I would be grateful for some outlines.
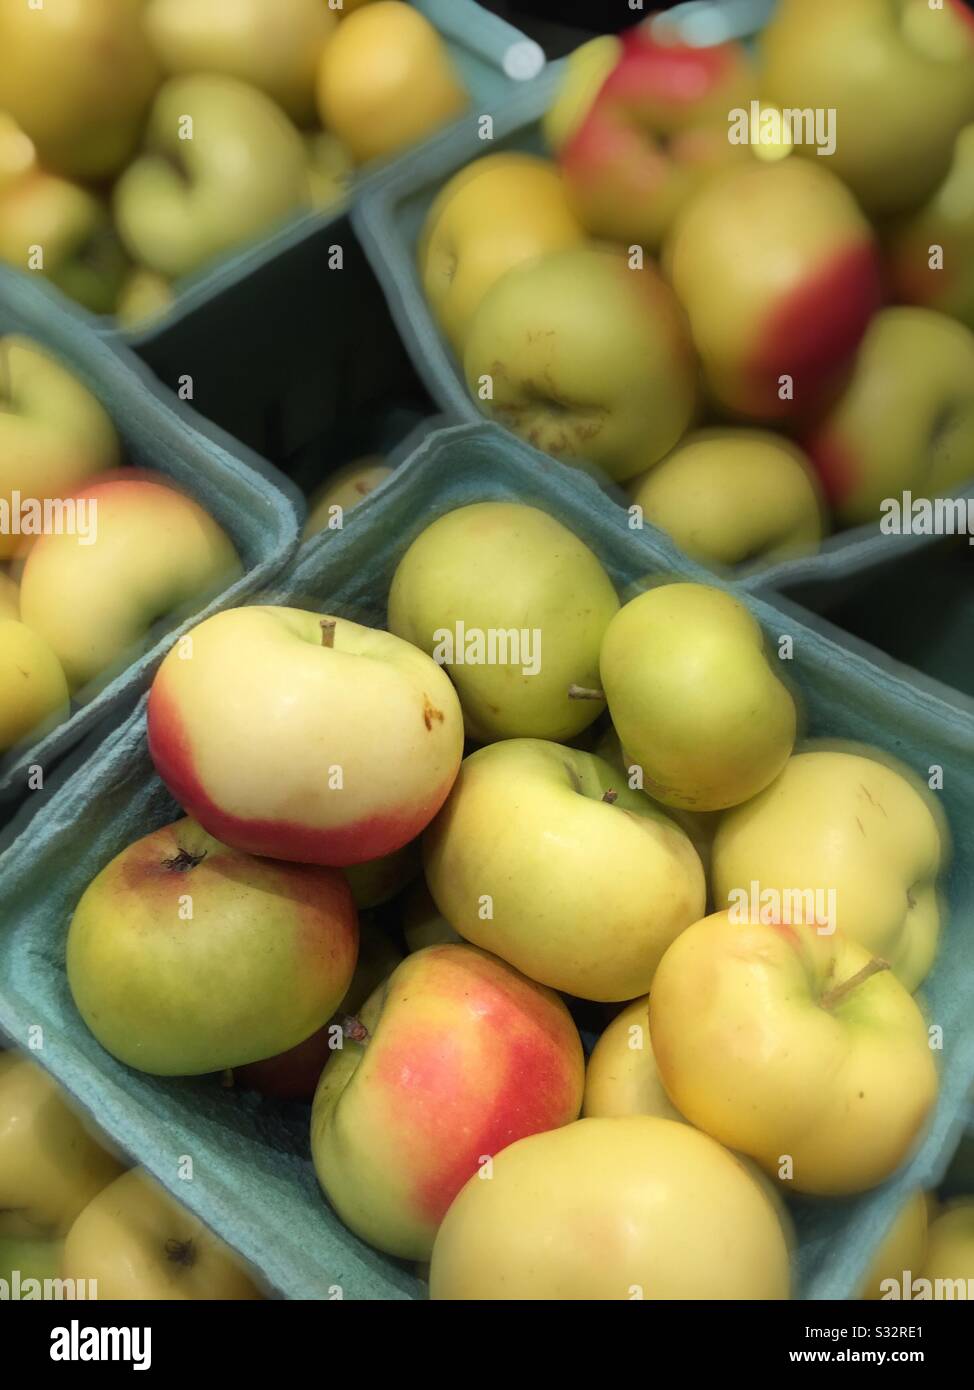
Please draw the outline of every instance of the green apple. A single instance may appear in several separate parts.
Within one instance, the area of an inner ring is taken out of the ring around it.
[[[464,940],[450,925],[439,911],[423,879],[411,886],[404,896],[402,911],[402,929],[408,951],[415,952],[431,945],[454,943],[460,943]]]
[[[175,296],[170,281],[155,272],[136,266],[128,274],[122,284],[114,308],[118,327],[130,330],[142,328],[165,314],[174,302]]]
[[[309,124],[315,115],[315,84],[321,52],[338,20],[326,0],[147,0],[144,20],[147,33],[163,69],[172,74],[220,73],[235,77],[267,93],[298,123]]]
[[[160,77],[143,25],[144,0],[21,0],[0,0],[0,109],[10,113],[36,145],[42,164],[52,172],[87,179],[101,179],[117,172],[134,151],[144,116]]]
[[[0,1283],[6,1282],[8,1288],[19,1278],[21,1290],[27,1280],[37,1280],[43,1289],[44,1281],[59,1279],[64,1243],[61,1239],[6,1238],[0,1235]]]
[[[619,482],[645,470],[671,450],[690,424],[696,406],[697,366],[683,313],[668,286],[649,263],[632,270],[622,249],[583,246],[547,254],[509,270],[486,292],[472,316],[466,336],[464,370],[468,385],[481,410],[542,450],[568,462],[588,461]]]
[[[127,267],[127,260],[103,201],[89,190],[67,180],[37,170],[0,191],[0,260],[20,270],[39,272],[70,297],[95,313],[106,314],[113,310]]]
[[[310,206],[310,186],[304,143],[288,117],[266,95],[232,77],[207,74],[169,79],[158,94],[149,119],[144,151],[119,179],[114,195],[115,218],[122,238],[133,259],[163,275],[177,279],[237,245],[257,237],[292,214]]]
[[[853,374],[841,395],[802,441],[821,478],[838,521],[845,526],[878,521],[885,499],[900,499],[905,490],[919,497],[937,497],[974,478],[974,331],[937,311],[910,306],[886,308],[873,319],[856,357]]]
[[[942,911],[937,878],[949,855],[949,832],[935,797],[917,777],[873,749],[874,757],[840,748],[821,747],[791,757],[776,780],[751,802],[722,816],[713,845],[713,889],[716,906],[730,905],[735,893],[748,892],[752,882],[781,896],[792,889],[789,920],[817,921],[825,908],[830,923],[871,953],[883,957],[911,992],[924,979],[935,959]],[[820,895],[834,890],[832,906]]]
[[[15,491],[24,499],[48,500],[69,494],[89,476],[117,466],[120,460],[120,445],[113,423],[97,399],[72,373],[30,339],[11,334],[0,339],[0,498],[9,508]],[[31,537],[0,532],[0,560],[22,553],[30,544]]]
[[[792,1191],[834,1197],[863,1191],[887,1179],[914,1150],[936,1101],[938,1082],[925,1021],[915,1001],[886,965],[840,932],[824,935],[813,926],[739,920],[733,912],[720,912],[692,925],[672,943],[659,965],[649,1000],[650,1035],[658,1069],[668,1097],[687,1120],[730,1148],[755,1159],[766,1172]]]
[[[612,720],[625,752],[642,768],[645,791],[665,805],[693,811],[715,811],[744,802],[768,785],[786,764],[795,739],[797,716],[794,699],[770,663],[759,626],[743,605],[726,592],[705,585],[668,582],[637,596],[622,608],[606,632],[600,656],[601,679]]]
[[[760,39],[764,94],[784,108],[835,110],[836,147],[828,161],[870,215],[884,214],[914,207],[931,194],[946,174],[956,133],[974,114],[974,21],[962,0],[816,0],[781,0]],[[815,145],[799,145],[798,154],[817,160]]]
[[[352,892],[356,907],[362,910],[374,908],[388,901],[421,873],[421,867],[418,842],[412,841],[398,850],[376,859],[349,866],[343,870]]]
[[[436,904],[451,926],[467,940],[504,958],[535,980],[580,997],[604,1002],[630,999],[649,990],[658,961],[671,940],[704,912],[706,891],[702,864],[687,835],[646,796],[630,789],[613,768],[594,755],[535,739],[511,739],[485,747],[466,758],[450,797],[423,839],[426,878]]]
[[[309,499],[307,519],[302,534],[304,540],[325,529],[334,528],[336,521],[344,521],[344,515],[358,504],[390,476],[394,470],[384,462],[382,455],[372,454],[354,460],[330,475]]]
[[[818,479],[802,451],[785,438],[766,431],[730,428],[703,430],[687,435],[663,461],[627,486],[632,505],[641,508],[643,518],[667,532],[685,553],[705,563],[729,566],[752,562],[770,563],[816,550],[828,525]]]
[[[599,702],[571,697],[570,687],[590,688],[597,679],[599,651],[604,632],[619,606],[614,586],[594,553],[560,523],[538,509],[515,503],[483,502],[459,508],[439,518],[420,533],[398,564],[389,593],[389,629],[434,657],[448,671],[459,693],[467,735],[479,742],[514,736],[568,741],[602,712]]]
[[[105,1049],[124,1063],[154,1075],[197,1075],[272,1057],[303,1041],[329,1020],[352,980],[358,945],[357,917],[348,884],[336,870],[252,857],[223,845],[186,818],[147,835],[117,854],[90,882],[74,912],[67,935],[67,977],[74,1001],[86,1024]]]

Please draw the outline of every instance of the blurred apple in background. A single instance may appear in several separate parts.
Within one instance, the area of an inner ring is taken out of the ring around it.
[[[929,1226],[926,1256],[920,1269],[913,1268],[914,1276],[931,1281],[949,1281],[950,1291],[942,1285],[939,1295],[935,1288],[931,1296],[941,1298],[966,1297],[974,1280],[974,1197],[961,1197],[948,1202],[932,1219]],[[955,1281],[963,1281],[959,1289]]]
[[[448,677],[428,656],[393,635],[342,619],[295,609],[256,606],[233,609],[210,618],[191,631],[193,660],[182,660],[178,646],[167,655],[152,685],[148,713],[149,748],[158,772],[182,806],[224,841],[253,852],[306,863],[357,864],[389,854],[416,838],[445,800],[462,758],[463,732],[460,704]]]
[[[670,946],[658,967],[650,997],[650,1032],[658,1069],[668,1096],[687,1120],[729,1147],[755,1159],[767,1173],[795,1192],[836,1196],[864,1191],[888,1178],[915,1149],[936,1100],[938,1081],[924,1018],[910,994],[883,962],[840,933],[822,934],[813,926],[741,921],[735,912],[720,912],[689,927]]]
[[[354,169],[354,164],[350,152],[332,132],[318,131],[304,136],[305,151],[308,162],[311,204],[315,210],[329,209],[348,196]]]
[[[915,1276],[922,1267],[927,1245],[928,1223],[928,1207],[927,1194],[920,1190],[907,1199],[873,1256],[858,1295],[862,1300],[881,1300],[884,1296],[883,1282],[892,1278],[901,1288],[905,1272],[910,1271]]]
[[[702,361],[706,382],[718,405],[733,413],[757,419],[775,419],[809,412],[840,379],[881,299],[878,249],[871,229],[848,190],[823,166],[789,158],[777,163],[750,163],[715,177],[684,206],[667,239],[664,260],[673,288],[688,314],[693,341]]]
[[[30,339],[12,334],[0,338],[0,497],[10,506],[13,492],[19,492],[22,498],[43,501],[70,493],[88,477],[118,465],[121,447],[113,424],[103,407],[77,377]],[[32,537],[14,534],[0,534],[0,559],[18,555],[30,547]]]
[[[763,64],[763,91],[782,108],[819,108],[835,110],[837,141],[828,163],[871,216],[915,207],[931,194],[947,173],[955,135],[974,115],[974,19],[961,0],[933,4],[923,0],[781,0],[758,41]],[[813,145],[797,145],[797,154],[818,160]]]
[[[155,272],[136,267],[129,271],[120,288],[114,311],[118,326],[125,329],[138,329],[146,326],[162,316],[174,303],[175,297],[170,281]]]
[[[384,462],[381,454],[370,454],[354,460],[331,474],[309,498],[308,513],[302,535],[306,539],[328,528],[338,514],[332,509],[341,508],[342,517],[391,476],[394,470]]]
[[[67,976],[74,1001],[88,1027],[106,1050],[128,1065],[158,1076],[199,1075],[275,1056],[303,1041],[329,1020],[352,980],[358,945],[357,916],[347,883],[333,870],[251,857],[217,842],[192,821],[184,819],[146,835],[116,855],[89,884],[74,911],[67,937]]]
[[[644,790],[663,804],[694,811],[715,811],[744,802],[768,785],[787,763],[796,735],[797,714],[793,697],[771,662],[759,625],[742,604],[726,592],[702,584],[665,583],[638,596],[623,607],[608,627],[599,657],[602,683],[613,723],[625,752],[642,769]]]
[[[120,177],[113,194],[115,216],[121,238],[132,257],[148,268],[172,279],[185,275],[236,245],[254,238],[310,204],[310,184],[305,146],[297,129],[269,97],[236,79],[216,74],[171,78],[161,89],[151,110],[142,152]]]
[[[551,253],[508,271],[483,297],[469,326],[463,365],[468,386],[481,409],[538,448],[566,462],[586,460],[619,482],[647,469],[670,450],[690,424],[696,405],[698,371],[684,315],[671,291],[651,266],[631,270],[624,254],[616,249],[585,247]]]
[[[459,117],[469,107],[469,96],[453,66],[449,51],[435,28],[421,13],[399,0],[379,0],[346,17],[321,51],[317,87],[318,112],[325,128],[336,133],[359,163],[387,156],[417,142],[442,125]]]
[[[177,1201],[143,1168],[134,1168],[106,1187],[83,1211],[70,1230],[65,1241],[61,1272],[63,1279],[95,1281],[98,1294],[89,1283],[89,1297],[97,1296],[98,1300],[180,1301],[189,1300],[257,1300],[265,1296],[256,1283],[258,1277],[232,1249]]]
[[[18,182],[28,174],[36,172],[39,167],[35,145],[15,120],[6,112],[0,110],[0,194],[4,193],[10,185]]]
[[[311,1142],[315,1168],[324,1191],[346,1225],[371,1244],[401,1258],[428,1258],[437,1228],[455,1194],[483,1162],[523,1136],[566,1124],[577,1116],[582,1098],[584,1060],[579,1036],[565,1005],[558,997],[494,957],[467,946],[442,945],[410,955],[364,1005],[358,1020],[366,1035],[360,1042],[348,1038],[324,1070],[313,1104]]]
[[[19,600],[19,586],[7,573],[0,569],[0,619],[19,620],[20,613]]]
[[[21,0],[0,0],[0,109],[12,115],[35,144],[42,164],[53,173],[96,180],[116,173],[135,150],[144,116],[161,76],[143,27],[144,0],[44,0],[43,6]]]
[[[0,618],[0,752],[6,751],[28,735],[63,721],[69,714],[69,691],[62,667],[47,642],[19,621]]]
[[[557,152],[570,203],[587,229],[596,236],[656,249],[682,203],[715,171],[751,156],[748,147],[728,141],[728,112],[747,105],[757,94],[747,52],[736,42],[696,48],[655,35],[648,24],[640,24],[618,38],[602,37],[582,46],[569,57],[563,88],[544,121],[549,144]]]
[[[706,889],[702,865],[687,835],[641,792],[631,790],[615,769],[592,754],[535,739],[511,739],[482,748],[465,759],[451,795],[424,837],[424,863],[428,886],[443,916],[465,939],[506,959],[532,978],[579,997],[603,1002],[628,1000],[649,989],[660,956],[675,936],[704,912]]]
[[[310,124],[315,112],[315,84],[321,52],[337,24],[337,16],[325,0],[148,0],[145,11],[146,31],[162,67],[170,74],[205,72],[223,73],[257,87],[278,103],[298,124]]]
[[[173,623],[200,608],[244,573],[234,545],[220,526],[193,498],[160,481],[121,474],[74,490],[73,498],[88,503],[91,535],[67,531],[41,535],[31,547],[22,577],[20,595],[22,620],[48,641],[61,662],[73,691],[100,676],[103,680],[140,650],[157,622],[165,618]]]
[[[666,458],[644,475],[629,482],[628,489],[632,503],[641,507],[644,519],[666,531],[685,554],[706,563],[730,566],[750,562],[770,563],[815,551],[827,529],[827,518],[818,478],[802,451],[788,440],[766,431],[731,428],[702,430],[687,435]]]
[[[918,497],[935,497],[974,479],[974,331],[934,310],[906,306],[884,309],[871,323],[855,358],[854,369],[844,391],[802,440],[820,476],[838,520],[845,526],[878,521],[884,499],[901,500],[906,489]]]
[[[436,319],[455,351],[462,354],[472,316],[487,290],[509,270],[540,255],[581,243],[585,234],[568,205],[564,184],[557,167],[529,153],[499,153],[479,158],[459,171],[441,188],[427,214],[418,246],[418,261],[424,293]]]
[[[570,698],[570,686],[590,687],[597,682],[599,652],[604,632],[619,606],[614,586],[594,553],[556,520],[540,510],[517,503],[485,502],[455,509],[424,528],[399,562],[388,594],[389,629],[431,655],[442,649],[444,633],[451,638],[444,665],[459,693],[467,735],[480,743],[513,736],[568,740],[592,722],[602,710],[598,702]],[[504,636],[506,645],[492,653],[487,643],[491,634]],[[467,650],[467,638],[479,638],[483,651]],[[505,639],[516,632],[517,648]]]

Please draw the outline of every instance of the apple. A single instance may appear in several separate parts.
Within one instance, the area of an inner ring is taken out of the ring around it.
[[[355,164],[350,153],[344,145],[332,132],[316,131],[303,137],[309,173],[311,203],[314,210],[328,210],[348,197]]]
[[[315,114],[315,86],[320,55],[338,20],[325,0],[148,0],[145,11],[146,31],[162,67],[170,74],[213,72],[229,75],[260,89],[280,105],[298,124],[310,124]]]
[[[13,578],[0,568],[0,619],[18,621],[20,616],[19,593],[19,586]]]
[[[161,88],[150,114],[143,152],[127,169],[114,188],[114,214],[121,238],[132,257],[145,267],[175,280],[238,245],[256,238],[310,204],[310,185],[305,148],[298,130],[270,98],[234,78],[208,73],[171,79]]]
[[[331,474],[309,499],[308,514],[302,534],[304,540],[326,529],[334,529],[335,520],[344,520],[344,514],[351,510],[391,476],[394,470],[383,461],[383,455],[371,454],[354,460]]]
[[[938,1299],[969,1298],[974,1284],[974,1197],[961,1197],[948,1202],[930,1223],[926,1255],[920,1270],[913,1271],[933,1285],[929,1295]]]
[[[134,1168],[106,1187],[84,1210],[69,1231],[63,1252],[62,1278],[95,1282],[99,1301],[262,1300],[258,1277],[230,1247],[178,1202],[144,1169]]]
[[[557,150],[570,203],[589,232],[598,237],[656,249],[681,205],[716,171],[750,156],[750,149],[728,139],[728,112],[750,103],[753,77],[747,53],[739,43],[719,43],[703,47],[658,38],[649,24],[639,24],[617,38],[598,38],[576,50],[568,59],[564,84],[545,123],[550,144]]]
[[[874,749],[871,757],[840,749],[818,748],[791,757],[777,779],[753,801],[724,815],[718,827],[713,848],[713,892],[718,907],[741,901],[753,882],[781,897],[790,889],[792,921],[822,921],[823,893],[835,890],[828,924],[887,962],[909,991],[914,990],[931,969],[936,953],[942,911],[937,878],[949,855],[949,834],[939,806],[918,778]]]
[[[420,950],[427,946],[452,943],[462,943],[463,939],[450,925],[438,910],[424,879],[411,886],[404,898],[402,910],[402,929],[408,951],[412,953]]]
[[[470,1178],[452,1205],[437,1234],[430,1270],[430,1295],[433,1300],[578,1301],[611,1300],[783,1300],[791,1294],[789,1246],[776,1203],[740,1160],[704,1134],[669,1119],[640,1115],[608,1118],[586,1118],[552,1132],[523,1139],[495,1157],[491,1181]]]
[[[510,270],[484,294],[467,331],[464,366],[468,386],[483,411],[542,450],[566,461],[586,460],[621,482],[653,465],[673,447],[691,422],[696,404],[697,368],[684,316],[671,291],[651,265],[631,270],[623,252],[615,248],[581,247],[550,253]]]
[[[612,720],[624,749],[642,769],[645,790],[664,805],[702,812],[721,810],[752,798],[776,777],[790,756],[796,733],[797,713],[793,697],[771,664],[758,623],[738,600],[722,590],[694,583],[663,583],[629,601],[608,626],[600,654],[601,679]]]
[[[0,1053],[0,1239],[44,1241],[62,1237],[87,1203],[122,1171],[122,1165],[107,1147],[108,1142],[75,1107],[53,1079],[31,1058],[15,1051]]]
[[[597,679],[599,651],[604,633],[619,606],[614,586],[594,553],[556,520],[538,509],[517,503],[485,502],[458,508],[435,520],[415,539],[397,566],[390,590],[388,612],[389,630],[433,656],[448,672],[459,694],[468,736],[480,742],[517,736],[567,741],[589,725],[602,710],[598,702],[570,697],[570,686],[591,687]]]
[[[659,1074],[670,1100],[691,1124],[749,1157],[796,1192],[835,1197],[864,1191],[888,1178],[912,1152],[934,1107],[938,1083],[924,1019],[914,1000],[886,964],[842,933],[824,934],[813,926],[739,920],[741,915],[724,910],[695,923],[674,940],[658,967],[650,997],[650,1033]]]
[[[821,478],[839,524],[847,526],[878,520],[885,499],[898,499],[905,490],[927,498],[942,494],[974,478],[974,331],[943,314],[918,307],[890,307],[878,314],[870,325],[855,360],[854,371],[843,393],[811,428],[803,442]]]
[[[925,0],[819,0],[812,6],[805,0],[781,0],[760,38],[764,92],[782,107],[834,109],[837,137],[830,163],[871,216],[913,208],[931,194],[948,170],[953,139],[963,124],[974,117],[974,21],[961,0],[932,4]],[[814,146],[798,146],[799,153],[814,159]]]
[[[688,315],[692,336],[710,392],[721,407],[741,417],[775,420],[812,410],[841,377],[881,299],[878,249],[872,231],[849,191],[825,167],[790,157],[774,163],[751,161],[710,179],[677,216],[666,243],[664,261],[671,283]]]
[[[920,1271],[924,1261],[927,1244],[928,1225],[927,1194],[919,1189],[906,1201],[875,1252],[858,1294],[859,1298],[865,1300],[881,1300],[885,1294],[883,1283],[891,1278],[901,1287],[905,1271]]]
[[[886,237],[887,268],[896,299],[947,313],[974,329],[974,193],[974,123],[965,127],[957,137],[950,169],[927,203],[896,221]]]
[[[32,340],[11,333],[0,338],[0,502],[12,507],[13,494],[42,502],[68,494],[91,475],[118,466],[121,447],[112,420],[92,393],[70,372]],[[31,537],[12,533],[0,533],[0,560],[22,553],[31,544]]]
[[[487,155],[462,169],[442,187],[426,215],[417,252],[422,287],[434,316],[456,353],[462,354],[472,317],[487,290],[508,271],[545,253],[580,244],[585,233],[568,205],[561,175],[555,165],[534,155],[512,152]]]
[[[41,1291],[34,1295],[24,1291],[27,1281],[36,1280],[43,1291],[44,1281],[59,1279],[63,1253],[63,1239],[7,1238],[0,1236],[0,1287],[5,1283],[9,1289],[19,1281],[20,1297],[41,1296]]]
[[[539,982],[585,999],[606,1002],[628,1000],[648,990],[658,963],[670,941],[704,912],[706,890],[702,865],[688,837],[643,793],[631,790],[612,767],[594,755],[535,739],[513,739],[487,746],[467,757],[445,806],[424,837],[424,870],[433,899],[451,926],[467,940],[500,956]]]
[[[48,643],[19,621],[0,617],[0,752],[4,752],[33,732],[63,721],[69,714],[69,692],[63,669]]]
[[[87,530],[53,532],[40,536],[31,547],[22,577],[20,593],[22,620],[51,645],[73,690],[121,668],[148,638],[153,624],[164,617],[172,621],[203,606],[207,599],[231,585],[244,572],[236,550],[221,526],[191,497],[150,477],[118,475],[94,481],[72,493],[75,504],[86,503]]]
[[[658,1074],[649,1033],[649,1001],[646,995],[629,1003],[608,1025],[597,1041],[587,1063],[582,1113],[586,1117],[607,1117],[647,1115],[683,1122],[683,1118],[669,1100]]]
[[[166,657],[153,683],[148,706],[149,749],[159,774],[183,808],[229,845],[277,858],[345,867],[391,854],[417,836],[441,807],[457,774],[463,747],[462,712],[450,680],[430,658],[393,635],[342,619],[295,609],[256,606],[225,611],[192,629],[192,659],[184,660],[178,644]]]
[[[358,164],[391,155],[423,139],[434,130],[459,117],[468,107],[470,100],[443,41],[430,21],[409,5],[395,0],[381,0],[347,16],[320,53],[317,82],[317,105],[322,124],[340,138]]]
[[[175,296],[171,283],[165,277],[141,267],[134,267],[129,271],[120,288],[114,307],[118,327],[129,330],[140,329],[150,324],[167,312],[173,305]]]
[[[300,1043],[328,1021],[349,986],[355,966],[358,941],[357,917],[348,886],[341,875],[323,868],[254,858],[222,844],[185,818],[146,835],[114,857],[88,885],[73,914],[66,945],[68,983],[80,1015],[103,1047],[122,1062],[154,1075],[196,1075],[242,1065],[275,1055]]]
[[[360,1237],[390,1254],[413,1260],[428,1259],[439,1222],[464,1182],[508,1145],[529,1134],[566,1124],[577,1117],[582,1097],[584,1062],[580,1039],[565,1005],[558,997],[492,956],[465,945],[439,945],[410,955],[365,1003],[358,1021],[365,1036],[336,1050],[321,1076],[312,1111],[311,1146],[318,1182],[343,1221]]]
[[[19,124],[6,111],[0,111],[0,194],[5,193],[8,188],[21,181],[25,176],[36,172],[39,167],[36,148],[33,142]]]
[[[356,907],[362,910],[372,909],[389,901],[422,872],[418,842],[414,841],[388,855],[372,860],[348,866],[342,871],[352,891]]]
[[[643,518],[665,531],[686,554],[706,564],[730,566],[751,562],[772,563],[816,550],[828,526],[818,478],[802,451],[788,440],[771,432],[746,428],[704,429],[687,435],[663,461],[627,485],[632,505],[641,507]]]
[[[296,1046],[276,1056],[233,1069],[234,1083],[280,1100],[311,1102],[323,1069],[334,1049],[334,1026],[330,1022]],[[333,1017],[336,1022],[349,1015],[355,1015],[372,992],[391,974],[403,957],[383,931],[364,920],[360,925],[358,960],[352,980]]]

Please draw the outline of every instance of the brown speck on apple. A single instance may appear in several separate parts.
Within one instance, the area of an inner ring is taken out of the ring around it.
[[[433,721],[436,720],[441,723],[445,720],[443,712],[435,708],[430,701],[428,696],[424,694],[424,701],[423,716],[425,725],[428,731],[432,730]]]

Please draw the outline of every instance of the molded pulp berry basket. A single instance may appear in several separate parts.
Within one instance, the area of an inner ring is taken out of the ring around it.
[[[143,1076],[113,1061],[88,1034],[72,1005],[64,973],[65,935],[73,908],[89,881],[109,859],[137,838],[174,818],[178,811],[152,770],[145,746],[144,702],[35,818],[30,829],[0,859],[0,891],[6,910],[0,941],[0,1027],[23,1044],[32,1025],[41,1025],[45,1045],[38,1057],[127,1149],[253,1262],[285,1296],[305,1298],[382,1298],[422,1297],[422,1286],[410,1268],[371,1251],[343,1228],[318,1193],[308,1154],[308,1111],[224,1090],[216,1078],[165,1080]],[[971,722],[958,711],[835,645],[761,599],[741,594],[772,640],[787,632],[794,640],[794,678],[804,694],[808,733],[859,740],[881,747],[922,772],[935,763],[944,767],[943,800],[955,840],[955,858],[946,882],[951,913],[937,966],[922,988],[924,1008],[944,1033],[940,1099],[933,1123],[916,1157],[881,1189],[841,1202],[796,1201],[801,1297],[849,1297],[908,1192],[940,1181],[963,1129],[974,1068],[972,921],[974,917],[974,775]],[[295,566],[267,598],[376,624],[385,623],[387,593],[396,564],[414,537],[437,516],[479,500],[510,500],[535,505],[556,516],[593,548],[621,590],[650,575],[673,574],[704,581],[708,577],[656,534],[629,532],[622,514],[589,479],[575,475],[491,425],[454,427],[429,436],[407,465],[349,515],[344,531],[322,534],[302,550]],[[183,1154],[194,1158],[194,1180],[180,1183],[176,1165]]]
[[[0,333],[24,333],[62,361],[96,395],[111,416],[122,439],[127,462],[166,475],[193,496],[218,520],[234,541],[246,571],[242,578],[208,604],[206,613],[239,603],[272,580],[296,548],[303,503],[299,493],[278,471],[178,404],[130,353],[112,347],[91,331],[87,319],[45,286],[0,268]],[[71,718],[31,743],[30,739],[0,758],[0,816],[27,793],[27,769],[38,764],[47,772],[79,739],[108,717],[118,714],[147,683],[175,633],[189,624],[185,621],[132,660],[126,670],[82,703],[73,702]]]

